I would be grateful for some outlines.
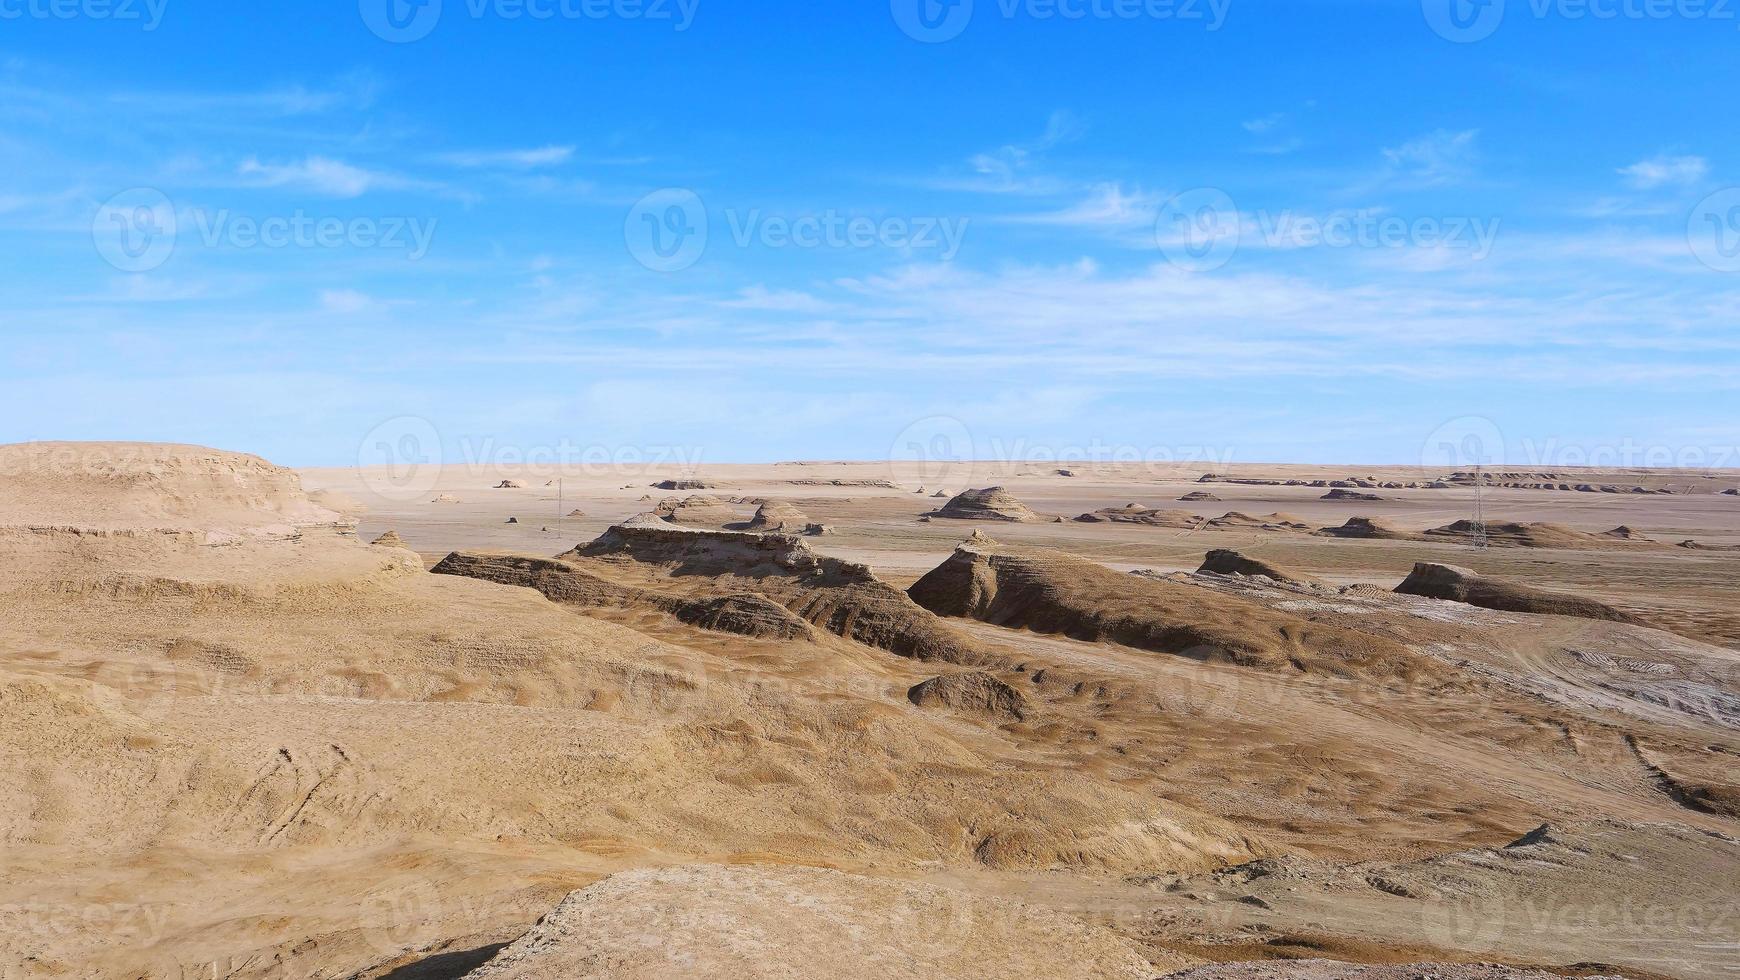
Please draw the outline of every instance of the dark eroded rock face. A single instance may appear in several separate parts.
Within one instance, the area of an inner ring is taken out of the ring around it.
[[[1418,540],[1422,536],[1395,527],[1378,519],[1363,517],[1351,517],[1341,526],[1320,528],[1316,533],[1323,536],[1385,540]]]
[[[1597,534],[1550,522],[1487,522],[1483,524],[1464,519],[1424,531],[1426,539],[1445,539],[1465,543],[1481,536],[1489,546],[1512,547],[1584,549],[1619,548],[1654,548],[1663,546],[1623,525]]]
[[[1309,585],[1311,580],[1306,576],[1261,560],[1247,557],[1236,551],[1227,549],[1217,549],[1207,553],[1198,571],[1225,575],[1264,576],[1275,581]]]
[[[1391,639],[1342,627],[1326,625],[1197,586],[1121,574],[1090,561],[1056,551],[1008,549],[991,544],[968,543],[907,590],[917,603],[939,615],[964,617],[1090,641],[1108,641],[1152,651],[1269,670],[1297,670],[1345,675],[1393,676],[1432,671],[1432,667]]]
[[[459,575],[504,584],[537,589],[553,601],[584,607],[656,609],[698,628],[762,638],[811,638],[811,627],[779,604],[753,593],[699,598],[671,594],[614,583],[562,561],[515,556],[475,555],[455,552],[447,556],[431,570],[438,574]]]
[[[1119,507],[1106,508],[1077,516],[1076,521],[1086,523],[1127,523],[1184,529],[1194,528],[1202,524],[1202,519],[1190,512],[1182,509],[1150,509],[1135,502]]]
[[[1502,611],[1569,616],[1641,625],[1648,625],[1640,619],[1596,600],[1481,575],[1468,569],[1436,563],[1422,562],[1416,564],[1410,575],[1394,591],[1398,593],[1450,600]]]
[[[819,555],[794,535],[692,530],[650,522],[635,526],[619,525],[559,558],[594,561],[604,566],[626,564],[641,570],[683,579],[690,588],[702,584],[723,594],[751,593],[764,596],[811,626],[905,657],[977,666],[997,662],[994,657],[911,600],[905,593],[877,579],[868,566]]]
[[[990,674],[979,670],[934,677],[911,688],[907,696],[912,703],[922,708],[937,708],[961,714],[999,721],[1020,721],[1030,710],[1024,695]]]

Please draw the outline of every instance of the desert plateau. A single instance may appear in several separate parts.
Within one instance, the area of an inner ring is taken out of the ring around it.
[[[407,500],[366,469],[290,471],[245,453],[162,443],[35,443],[0,447],[0,747],[0,975],[11,977],[1342,977],[1729,976],[1740,963],[1732,940],[1740,859],[1740,604],[1740,513],[1722,480],[1652,472],[1577,474],[1673,491],[1646,495],[1429,484],[1440,474],[1247,465],[1235,477],[1078,462],[1071,476],[1011,463],[719,465],[697,474],[443,469],[438,486]],[[1481,548],[1446,532],[1478,492],[1516,539]],[[1330,499],[1310,482],[1348,478],[1396,484],[1382,502]],[[1074,521],[1132,505],[1191,519]],[[1399,533],[1358,538],[1322,532],[1362,517]],[[1295,515],[1290,522],[1220,521],[1229,512]],[[940,507],[919,485],[969,486]]]

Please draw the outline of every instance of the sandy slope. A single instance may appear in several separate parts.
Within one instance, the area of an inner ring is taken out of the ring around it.
[[[40,445],[0,449],[0,976],[324,977],[661,975],[671,962],[646,946],[648,914],[699,974],[755,975],[1126,976],[1213,961],[1309,956],[1375,961],[1607,962],[1669,976],[1722,976],[1733,964],[1732,921],[1736,665],[1730,649],[1734,557],[1672,548],[1475,550],[1444,542],[1336,540],[1287,529],[1003,522],[993,531],[1014,556],[1047,547],[1038,596],[1098,629],[1033,631],[926,612],[900,589],[945,562],[969,526],[918,520],[938,503],[912,487],[1000,486],[1040,514],[1175,504],[1197,477],[1074,465],[953,475],[831,463],[707,471],[709,502],[637,535],[602,533],[667,496],[647,484],[690,474],[565,473],[560,500],[542,472],[454,472],[409,500],[373,492],[367,475],[309,474],[324,507],[288,472],[251,457],[191,447]],[[1730,497],[1505,490],[1506,516],[1599,530],[1620,524],[1721,542],[1740,530]],[[1417,560],[1443,560],[1597,597],[1673,630],[1493,610],[1387,592]],[[1384,490],[1385,502],[1322,502],[1310,488],[1216,483],[1200,514],[1297,512],[1319,527],[1356,505],[1416,531],[1454,521],[1462,490]],[[1165,614],[1185,628],[1288,653],[1271,663],[1201,662],[1152,631],[1137,645],[1117,622]],[[583,589],[424,571],[454,551],[511,553],[590,576]],[[1300,571],[1305,585],[1204,574],[1150,589],[1116,569],[1189,570],[1224,545]],[[791,543],[718,535],[775,499],[837,532]],[[970,669],[984,677],[930,687],[1019,697],[908,697],[914,687]],[[1447,895],[1473,910],[1451,924],[1431,917]],[[1357,640],[1307,659],[1298,651],[1343,634]],[[417,551],[363,542],[392,527]],[[1545,822],[1556,829],[1513,850],[1502,847]],[[804,630],[737,629],[789,617]],[[1612,907],[1648,926],[1614,929]],[[941,923],[911,910],[953,908]]]

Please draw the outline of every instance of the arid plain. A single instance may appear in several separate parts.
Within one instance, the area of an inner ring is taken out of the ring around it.
[[[1204,977],[1732,976],[1740,966],[1740,497],[1735,473],[1554,468],[1472,475],[1415,467],[1048,463],[808,463],[651,469],[448,467],[435,474],[283,469],[243,454],[177,445],[33,443],[0,448],[0,977],[214,977]]]

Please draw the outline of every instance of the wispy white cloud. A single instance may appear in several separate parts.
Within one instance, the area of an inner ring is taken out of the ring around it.
[[[223,112],[254,116],[294,116],[318,114],[336,110],[366,108],[376,97],[378,86],[365,76],[347,79],[347,84],[325,88],[313,88],[297,85],[254,91],[226,92],[154,91],[124,91],[111,94],[107,100],[131,111],[144,111],[159,115]]]
[[[371,170],[321,156],[309,156],[301,160],[287,163],[263,163],[253,157],[243,160],[236,173],[258,187],[286,187],[309,191],[331,197],[348,198],[358,197],[372,190],[410,188],[421,184],[387,172]]]
[[[1111,182],[1095,186],[1078,202],[1055,211],[1014,216],[1005,220],[1016,223],[1070,227],[1109,233],[1144,232],[1140,243],[1153,246],[1152,229],[1165,196],[1138,188],[1126,190],[1121,183]]]
[[[1382,155],[1386,163],[1388,177],[1393,181],[1424,187],[1440,186],[1461,181],[1472,175],[1478,159],[1478,129],[1454,132],[1439,130],[1395,147],[1382,149]]]
[[[370,296],[359,291],[350,289],[322,290],[319,295],[320,308],[326,312],[347,315],[367,312],[380,308],[381,304]]]
[[[929,186],[938,189],[984,193],[1031,194],[1055,193],[1068,183],[1037,171],[1036,165],[1046,151],[1081,138],[1087,129],[1081,121],[1067,110],[1057,110],[1051,114],[1041,135],[1034,140],[1006,145],[971,155],[966,162],[970,176],[957,175],[926,182]]]
[[[1709,172],[1708,160],[1700,156],[1658,156],[1637,162],[1616,171],[1633,187],[1640,190],[1656,189],[1666,185],[1690,185],[1702,180]]]
[[[1269,131],[1282,122],[1286,118],[1284,113],[1277,112],[1266,116],[1244,121],[1241,125],[1246,131],[1255,134],[1261,134]]]
[[[732,309],[818,314],[827,312],[834,308],[831,304],[809,293],[790,289],[771,289],[759,284],[741,289],[736,296],[718,302],[721,307]]]
[[[550,145],[536,148],[477,151],[461,151],[439,154],[435,159],[452,166],[466,168],[493,168],[528,169],[558,165],[570,161],[575,151],[575,147]]]

